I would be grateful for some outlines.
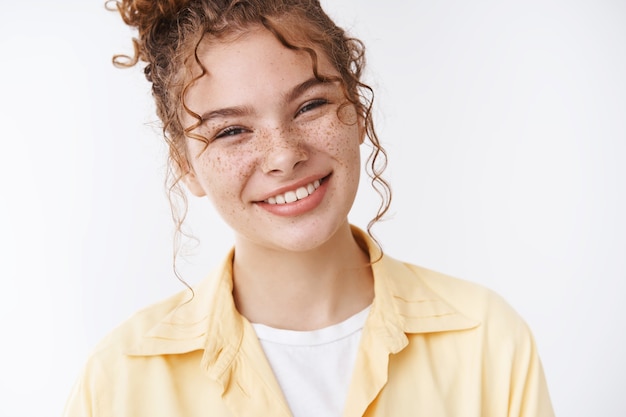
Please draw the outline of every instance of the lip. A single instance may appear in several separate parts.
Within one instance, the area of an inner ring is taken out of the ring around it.
[[[262,197],[254,203],[263,203],[270,198],[278,195],[283,194],[289,191],[294,191],[301,187],[305,186],[317,180],[321,183],[325,182],[329,178],[331,174],[324,175],[313,175],[305,178],[289,185],[278,188],[268,193]],[[287,204],[292,204],[291,202]]]
[[[320,186],[310,195],[302,199],[290,203],[280,204],[271,204],[264,201],[260,201],[254,202],[257,206],[275,215],[286,217],[291,217],[304,214],[316,208],[323,200],[330,180],[332,175],[330,174],[320,178],[319,176],[310,177],[286,187],[282,187],[267,195],[264,200],[266,200],[270,197],[297,189],[316,180],[320,180]]]

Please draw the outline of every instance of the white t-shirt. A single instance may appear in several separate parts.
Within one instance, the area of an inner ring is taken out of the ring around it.
[[[294,417],[329,417],[342,415],[345,403],[363,327],[370,309],[369,307],[340,323],[314,331],[297,331],[278,329],[259,324],[253,324],[254,328]]]

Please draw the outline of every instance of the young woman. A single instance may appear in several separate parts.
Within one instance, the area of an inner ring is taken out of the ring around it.
[[[552,408],[533,338],[523,320],[500,298],[484,288],[396,260],[383,253],[375,240],[347,220],[359,183],[361,144],[368,139],[373,146],[369,171],[384,199],[374,223],[386,212],[391,192],[380,176],[382,151],[371,120],[369,88],[360,81],[364,61],[362,43],[350,38],[327,17],[316,0],[123,0],[115,5],[126,23],[138,29],[135,57],[123,65],[144,61],[170,151],[172,192],[184,185],[194,196],[208,197],[235,233],[234,248],[217,269],[191,291],[185,291],[138,313],[103,340],[93,353],[66,406],[66,417],[104,416],[416,416],[553,416]]]

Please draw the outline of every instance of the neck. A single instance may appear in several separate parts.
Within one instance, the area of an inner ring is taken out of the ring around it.
[[[328,241],[312,250],[295,252],[268,248],[237,241],[233,269],[234,289],[233,293],[236,305],[241,314],[252,322],[279,328],[295,330],[310,330],[325,327],[339,322],[362,310],[373,301],[373,282],[368,254],[361,249],[352,234],[347,222]]]

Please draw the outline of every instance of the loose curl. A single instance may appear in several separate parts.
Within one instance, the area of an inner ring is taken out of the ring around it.
[[[188,210],[187,197],[180,183],[190,168],[187,155],[186,136],[209,144],[209,140],[192,132],[201,122],[200,116],[187,107],[185,101],[186,93],[194,82],[207,73],[198,56],[198,47],[204,38],[223,40],[226,36],[243,33],[254,26],[267,28],[286,48],[305,52],[311,57],[314,76],[321,80],[329,79],[318,73],[316,48],[324,53],[339,73],[337,78],[349,103],[354,105],[364,124],[365,133],[373,148],[367,159],[366,170],[372,186],[382,200],[376,214],[367,226],[367,232],[374,239],[371,229],[388,211],[391,200],[391,188],[382,176],[387,164],[387,155],[381,144],[375,131],[372,110],[374,95],[372,88],[360,80],[365,64],[364,46],[360,40],[350,37],[330,19],[322,9],[318,0],[110,0],[106,2],[107,9],[118,11],[125,23],[138,31],[138,36],[133,39],[134,55],[114,55],[113,64],[118,67],[132,67],[140,61],[145,62],[144,73],[151,85],[157,114],[162,123],[162,130],[169,149],[166,187],[175,227],[174,269],[181,236],[189,236],[181,229]],[[185,114],[193,117],[197,122],[185,128],[183,122]]]

